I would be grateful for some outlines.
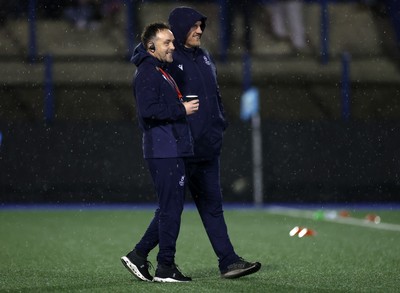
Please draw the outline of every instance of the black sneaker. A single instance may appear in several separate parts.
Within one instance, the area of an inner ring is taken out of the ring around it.
[[[188,282],[193,280],[189,277],[185,276],[179,271],[178,267],[174,264],[170,266],[160,265],[160,263],[157,267],[155,274],[154,281],[157,282]]]
[[[256,272],[261,268],[261,264],[258,262],[251,263],[246,261],[241,258],[240,259],[240,260],[228,266],[226,270],[222,271],[221,272],[221,276],[222,278],[231,279],[237,278],[251,274]]]
[[[149,271],[149,267],[152,267],[151,263],[147,260],[147,258],[139,256],[136,252],[137,251],[133,250],[125,256],[121,257],[121,261],[122,263],[127,269],[130,272],[136,277],[141,280],[146,281],[152,282],[154,278],[150,275]]]

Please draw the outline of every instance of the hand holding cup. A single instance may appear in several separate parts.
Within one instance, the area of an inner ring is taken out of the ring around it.
[[[197,112],[199,108],[199,100],[197,95],[188,95],[186,96],[185,96],[183,104],[185,108],[187,115],[189,115],[193,114]]]

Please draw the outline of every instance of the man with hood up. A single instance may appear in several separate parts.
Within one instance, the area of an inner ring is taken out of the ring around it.
[[[180,7],[175,9],[170,13],[168,21],[175,38],[174,44],[176,49],[173,56],[174,60],[168,69],[184,95],[197,95],[199,99],[199,110],[194,114],[188,117],[189,124],[194,141],[194,156],[186,159],[186,177],[191,194],[199,212],[202,221],[212,246],[218,258],[220,272],[222,278],[237,278],[257,272],[262,265],[258,262],[251,263],[244,260],[236,254],[229,238],[223,213],[221,188],[220,183],[220,157],[223,133],[226,127],[225,115],[217,81],[215,65],[207,51],[200,48],[201,38],[206,26],[206,17],[194,9],[187,7]]]
[[[174,37],[168,26],[162,23],[155,23],[146,27],[143,32],[141,44],[136,47],[132,59],[137,68],[134,79],[134,94],[136,102],[139,125],[143,133],[143,153],[149,168],[154,184],[158,200],[158,205],[154,217],[142,238],[132,251],[121,258],[123,265],[136,277],[144,281],[171,282],[184,282],[191,281],[190,277],[184,276],[178,269],[175,262],[176,243],[180,227],[185,195],[185,169],[184,158],[193,155],[193,148],[191,132],[186,117],[196,112],[198,108],[198,101],[183,102],[182,95],[174,80],[166,70],[167,64],[173,61],[172,53],[175,49],[173,43]],[[159,251],[157,255],[158,264],[154,279],[149,272],[148,253],[159,244]]]

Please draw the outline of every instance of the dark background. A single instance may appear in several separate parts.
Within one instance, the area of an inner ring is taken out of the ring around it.
[[[79,202],[145,202],[154,198],[152,185],[141,154],[140,135],[134,124],[126,122],[114,123],[95,122],[97,123],[59,123],[51,127],[38,123],[24,123],[0,124],[1,129],[8,129],[3,134],[5,143],[1,147],[1,193],[3,202],[15,203],[38,202],[42,203]],[[319,202],[398,201],[400,189],[398,174],[400,137],[398,122],[370,123],[366,122],[350,123],[311,122],[291,123],[264,121],[265,125],[263,132],[264,200],[268,202]],[[226,134],[221,173],[225,201],[252,201],[251,136],[249,126],[243,123],[234,123]]]
[[[268,18],[261,8],[256,11],[253,32],[256,46],[250,55],[252,59],[251,83],[260,90],[260,109],[263,150],[264,203],[287,202],[349,203],[356,202],[400,202],[400,78],[395,39],[388,20],[367,7],[360,7],[357,1],[330,3],[330,58],[328,64],[320,64],[319,22],[320,12],[318,4],[306,4],[305,14],[311,49],[300,56],[292,54],[289,45],[277,42],[265,32],[265,24]],[[142,157],[140,133],[137,126],[134,102],[131,90],[131,81],[135,68],[126,59],[125,21],[126,7],[122,4],[121,10],[111,25],[106,18],[95,29],[79,30],[64,20],[59,9],[55,9],[56,15],[47,16],[42,5],[37,23],[38,59],[33,64],[27,60],[27,21],[23,6],[4,23],[0,31],[0,132],[2,137],[0,147],[0,203],[121,203],[154,202],[155,198],[147,167]],[[216,58],[220,88],[230,125],[225,135],[221,166],[221,178],[224,200],[228,202],[253,202],[251,123],[240,119],[240,98],[243,91],[242,35],[240,15],[236,19],[236,29],[226,61],[219,60],[219,30],[218,5],[208,1],[202,4],[189,2],[207,14],[210,22],[204,37],[204,44]],[[158,19],[164,19],[176,4],[163,1],[144,1],[137,12],[142,24]],[[350,119],[342,118],[342,54],[345,50],[351,54],[350,75]],[[48,88],[43,57],[47,54],[53,55],[52,80],[52,97],[54,101],[54,118],[45,122],[45,99]],[[367,19],[370,31],[364,27]]]

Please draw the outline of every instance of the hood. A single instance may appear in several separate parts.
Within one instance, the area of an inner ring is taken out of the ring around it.
[[[142,43],[139,43],[135,48],[133,54],[131,58],[131,62],[135,64],[137,67],[142,63],[144,59],[153,57],[147,52]]]
[[[170,26],[175,38],[177,45],[182,46],[185,44],[187,35],[191,27],[198,21],[202,21],[201,28],[204,32],[206,25],[206,21],[207,17],[203,15],[199,12],[189,7],[178,7],[171,11],[168,20]]]

